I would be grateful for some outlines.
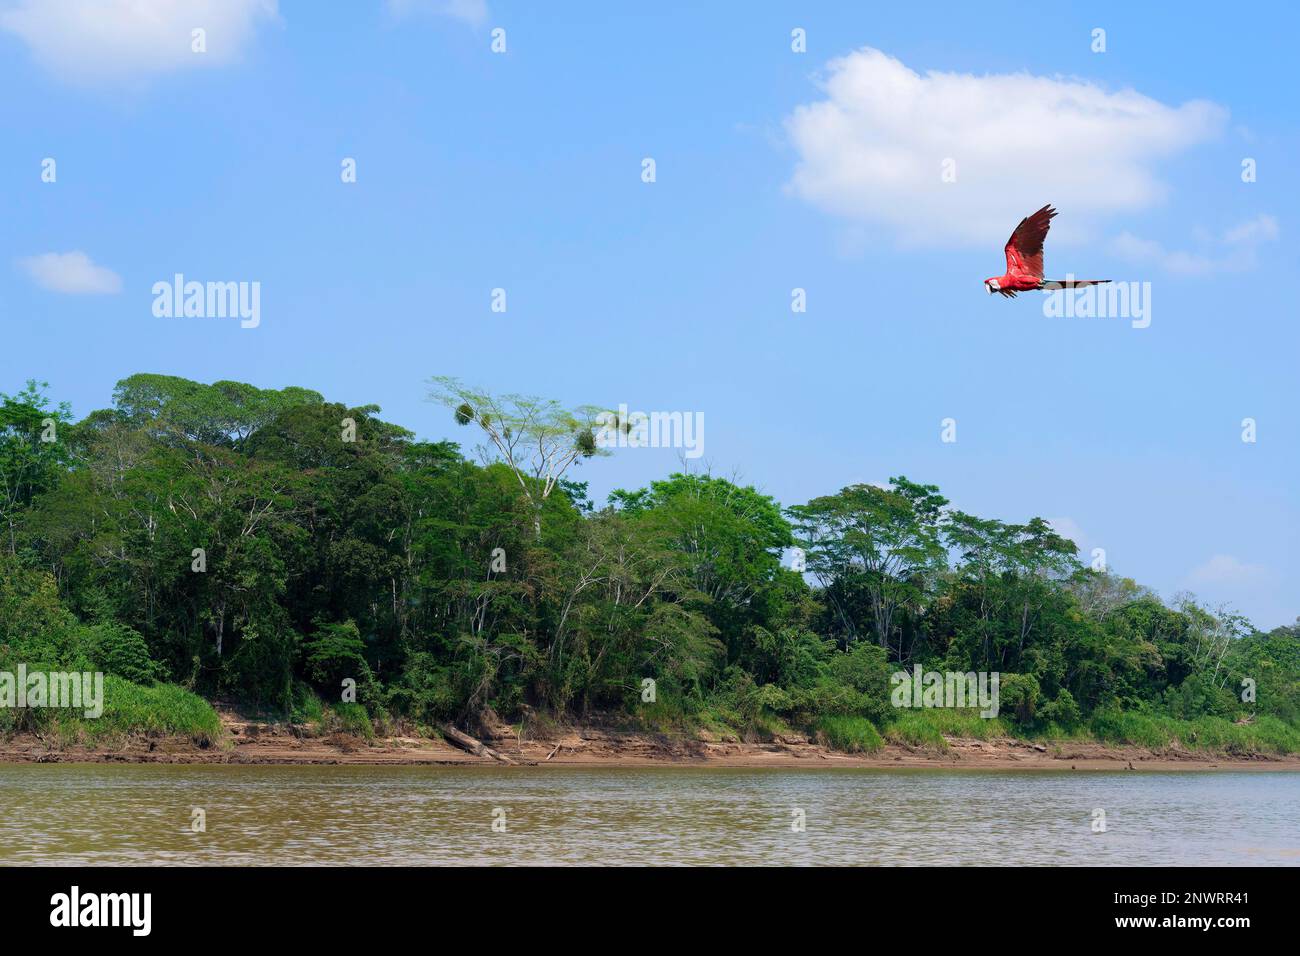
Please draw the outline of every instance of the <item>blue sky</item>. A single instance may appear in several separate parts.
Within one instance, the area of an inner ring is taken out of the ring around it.
[[[0,0],[0,121],[7,134],[0,160],[0,312],[5,323],[0,392],[40,377],[80,415],[107,405],[115,381],[138,371],[317,388],[334,401],[381,404],[386,417],[428,438],[470,438],[424,397],[431,374],[578,403],[704,413],[706,465],[755,484],[787,504],[897,474],[938,484],[958,508],[1010,520],[1050,517],[1116,570],[1160,591],[1230,602],[1267,628],[1300,615],[1296,305],[1297,121],[1293,40],[1300,17],[1288,3],[1254,5],[1249,17],[1225,17],[1211,6],[1170,17],[1120,4],[908,8],[855,4],[532,4],[502,0],[408,0],[323,4],[283,0],[158,0],[150,21],[83,0]],[[1047,243],[1047,273],[1150,283],[1151,326],[1135,329],[1126,318],[1048,318],[1039,295],[986,296],[980,281],[1003,271],[1002,246],[1018,219],[1050,201],[1060,212]],[[261,282],[261,323],[153,316],[151,286],[179,272],[194,280]],[[598,501],[613,487],[641,485],[678,467],[674,450],[627,448],[578,470]],[[207,53],[190,51],[192,25],[207,29]],[[357,160],[357,183],[340,182],[343,158]],[[489,310],[495,287],[507,290],[507,313]],[[942,443],[940,421],[957,420],[957,442]],[[807,312],[790,311],[793,288],[806,289]],[[1245,417],[1257,420],[1257,442],[1240,440]],[[955,159],[956,182],[941,182],[940,162]],[[1256,160],[1257,181],[1242,182],[1242,159]],[[493,28],[505,29],[506,53],[491,51]],[[56,182],[41,182],[44,158],[56,159]],[[806,30],[806,53],[791,50],[793,29]],[[642,182],[643,158],[655,159],[656,182]]]

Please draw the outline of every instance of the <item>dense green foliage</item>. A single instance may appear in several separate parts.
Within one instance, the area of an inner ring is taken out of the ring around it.
[[[533,714],[762,735],[796,727],[846,749],[871,751],[884,739],[941,748],[944,734],[1097,735],[1103,739],[1246,750],[1295,750],[1300,718],[1300,629],[1259,633],[1238,616],[1181,599],[1174,608],[1131,581],[1081,567],[1074,546],[1039,518],[1013,525],[952,510],[937,488],[897,477],[888,488],[859,484],[787,509],[754,488],[709,475],[677,474],[594,507],[566,470],[606,452],[592,440],[593,408],[569,413],[552,403],[469,391],[448,378],[436,380],[451,419],[489,440],[483,465],[380,419],[376,407],[347,408],[306,389],[263,390],[230,381],[206,385],[166,376],[137,375],[118,383],[112,406],[73,423],[66,407],[52,408],[38,383],[0,401],[0,661],[94,666],[115,677],[114,727],[135,714],[148,726],[148,695],[190,692],[298,717],[317,712],[355,680],[357,706],[336,705],[334,714],[362,733],[367,720],[408,720],[420,726],[472,718],[490,708],[508,719]],[[990,722],[964,712],[897,711],[890,703],[889,674],[916,664],[937,671],[997,671],[1001,676],[1001,716]],[[190,694],[184,732],[216,732],[209,708]],[[791,570],[784,558],[795,545],[806,553],[807,575]],[[1246,678],[1255,682],[1257,698],[1242,700]]]

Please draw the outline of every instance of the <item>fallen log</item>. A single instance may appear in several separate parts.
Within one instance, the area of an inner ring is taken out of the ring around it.
[[[477,756],[486,756],[509,765],[516,765],[516,762],[484,744],[480,741],[459,730],[450,724],[442,726],[442,732],[448,741],[466,751]]]

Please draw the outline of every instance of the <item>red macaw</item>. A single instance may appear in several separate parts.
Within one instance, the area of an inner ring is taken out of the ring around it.
[[[1043,244],[1050,226],[1050,221],[1057,213],[1049,204],[1022,220],[1012,234],[1005,246],[1006,274],[986,279],[984,283],[989,294],[997,292],[1007,297],[1014,297],[1018,291],[1049,290],[1080,287],[1110,282],[1112,280],[1043,280]]]

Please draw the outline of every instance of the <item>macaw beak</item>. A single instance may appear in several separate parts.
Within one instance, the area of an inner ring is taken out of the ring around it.
[[[994,291],[991,285],[986,282],[985,287],[988,294],[992,295]]]

